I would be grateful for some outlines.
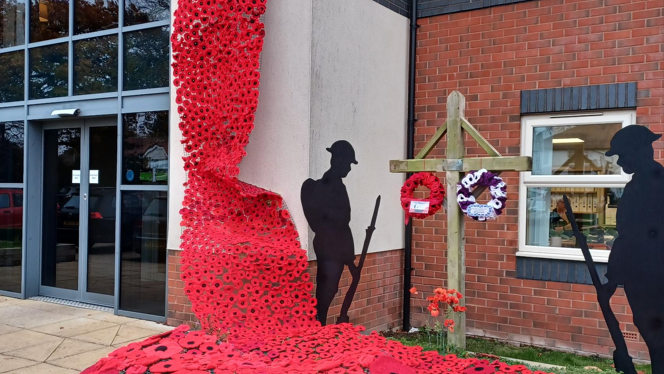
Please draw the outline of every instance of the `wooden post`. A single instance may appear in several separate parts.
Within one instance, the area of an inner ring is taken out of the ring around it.
[[[447,267],[448,281],[447,288],[452,288],[465,295],[465,254],[464,219],[463,214],[456,201],[456,186],[464,174],[460,171],[446,171],[447,211]],[[447,98],[447,159],[463,159],[465,155],[464,137],[462,130],[462,118],[464,118],[465,98],[460,92],[454,91]],[[465,313],[454,313],[454,333],[448,334],[448,343],[462,349],[466,348],[466,320]],[[465,299],[461,299],[461,305],[465,305]]]

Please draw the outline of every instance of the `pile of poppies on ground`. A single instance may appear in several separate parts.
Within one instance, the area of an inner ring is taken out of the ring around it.
[[[290,329],[286,332],[265,336],[249,334],[242,336],[221,338],[201,331],[191,331],[184,325],[172,331],[118,349],[87,370],[82,374],[133,374],[156,373],[193,374],[231,374],[338,373],[405,374],[428,373],[451,373],[472,374],[511,373],[534,374],[523,365],[510,365],[497,361],[480,360],[473,358],[459,358],[452,354],[440,355],[434,351],[423,351],[421,347],[407,347],[398,342],[389,340],[375,333],[363,334],[363,327],[346,324],[317,327],[310,326]]]

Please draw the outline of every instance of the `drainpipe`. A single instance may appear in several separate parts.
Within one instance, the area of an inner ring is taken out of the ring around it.
[[[407,134],[407,159],[414,159],[414,140],[415,124],[416,120],[415,115],[415,95],[416,61],[417,31],[417,2],[420,0],[410,0],[411,4],[410,19],[410,35],[409,58],[408,89],[408,111]],[[412,258],[412,218],[406,227],[405,235],[404,272],[404,277],[403,282],[404,286],[403,303],[403,331],[410,331],[410,304],[411,296],[409,290],[411,286]]]

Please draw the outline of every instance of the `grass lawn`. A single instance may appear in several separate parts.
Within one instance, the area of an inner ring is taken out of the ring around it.
[[[518,347],[494,340],[475,338],[468,338],[466,351],[460,351],[456,349],[450,349],[451,353],[455,353],[459,356],[471,356],[468,352],[491,355],[506,358],[511,358],[567,367],[566,373],[576,372],[599,373],[598,371],[584,370],[584,367],[590,366],[598,368],[608,372],[616,373],[612,367],[612,360],[595,357],[580,356],[574,354],[527,346]],[[434,335],[432,334],[430,343],[426,333],[418,334],[407,334],[402,335],[392,334],[385,334],[391,339],[397,340],[406,345],[420,345],[426,350],[436,350],[436,340]],[[651,374],[651,370],[650,365],[637,365],[636,369],[647,374]],[[475,357],[483,358],[479,355]]]

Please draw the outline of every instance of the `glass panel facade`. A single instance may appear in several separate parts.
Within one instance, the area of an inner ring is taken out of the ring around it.
[[[168,185],[168,111],[159,112],[148,112],[127,114],[123,115],[123,155],[122,166],[123,184],[138,185]]]
[[[0,54],[0,77],[2,77],[2,81],[0,81],[0,103],[19,101],[24,100],[24,84],[25,72],[24,68],[25,52],[22,50],[14,52]]]
[[[22,266],[22,235],[23,213],[23,190],[19,188],[17,189],[11,189],[0,187],[0,290],[12,292],[20,293],[22,280],[21,272]]]
[[[573,235],[565,207],[562,201],[563,194],[568,196],[577,224],[587,238],[590,249],[609,250],[618,234],[616,230],[616,216],[617,206],[623,192],[624,188],[568,187],[529,187],[527,190],[526,245],[549,247],[579,248]]]
[[[23,183],[24,137],[24,121],[14,121],[10,122],[0,122],[0,183]]]
[[[42,245],[42,274],[41,279],[42,285],[47,286],[73,290],[78,290],[79,268],[79,212],[81,199],[79,186],[80,180],[76,184],[75,175],[80,175],[81,163],[81,128],[70,128],[44,131],[43,184]]]
[[[25,44],[25,0],[0,0],[0,48],[5,48]]]
[[[124,19],[125,26],[128,26],[157,21],[168,19],[170,15],[170,0],[125,0]]]
[[[124,53],[124,75],[123,90],[127,91],[130,90],[145,89],[161,87],[167,87],[169,83],[169,27],[156,28],[137,31],[123,34],[125,38]]]
[[[78,41],[74,42],[74,95],[114,92],[117,92],[118,58],[118,39],[117,35],[110,35],[96,38]]]
[[[69,0],[31,0],[30,15],[30,42],[32,43],[54,39],[68,36],[69,32]]]
[[[128,311],[161,316],[165,316],[166,270],[167,191],[123,191],[122,196],[122,213],[121,254],[120,309]]]
[[[623,127],[621,123],[608,124],[537,127],[533,129],[533,168],[532,175],[619,175],[621,170],[617,163],[618,156],[607,157],[603,154],[610,148],[610,140],[615,133]]]
[[[100,126],[98,127],[90,127],[89,150],[89,189],[90,193],[88,221],[88,243],[87,292],[108,295],[114,295],[115,277],[115,256],[116,194],[117,158],[117,126]]]
[[[30,70],[29,99],[37,99],[67,96],[68,92],[67,84],[68,78],[68,43],[52,45],[30,49]]]
[[[74,0],[74,34],[80,34],[113,29],[118,27],[118,18],[119,8],[117,0]]]

